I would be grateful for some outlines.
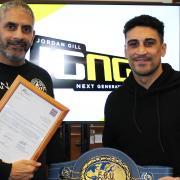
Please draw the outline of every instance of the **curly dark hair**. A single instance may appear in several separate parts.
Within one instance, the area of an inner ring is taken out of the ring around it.
[[[126,39],[126,35],[128,31],[137,26],[140,26],[149,27],[157,31],[159,35],[161,42],[165,41],[164,40],[164,23],[159,20],[156,18],[149,15],[139,15],[141,16],[137,16],[131,19],[127,22],[126,23],[124,26],[124,28],[123,32],[125,36]]]

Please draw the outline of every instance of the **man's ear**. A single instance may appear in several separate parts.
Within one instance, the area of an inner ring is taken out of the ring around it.
[[[161,57],[164,57],[166,53],[167,45],[168,44],[164,43],[162,44]]]
[[[34,41],[35,35],[35,30],[33,30],[33,35],[31,43],[31,47],[32,46]]]
[[[126,49],[126,45],[124,45],[124,52],[125,58],[127,58],[127,54],[126,51],[127,53]]]

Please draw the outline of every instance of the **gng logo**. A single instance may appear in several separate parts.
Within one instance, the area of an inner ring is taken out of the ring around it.
[[[96,52],[90,52],[86,51],[86,47],[84,44],[68,41],[53,38],[42,36],[36,36],[35,40],[30,52],[30,61],[42,67],[47,70],[50,74],[53,80],[54,88],[71,88],[77,91],[110,91],[119,87],[122,83],[128,76],[130,72],[130,70],[127,59],[123,57],[119,57],[105,54],[101,54]]]

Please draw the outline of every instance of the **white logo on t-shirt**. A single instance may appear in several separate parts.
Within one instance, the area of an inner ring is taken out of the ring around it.
[[[47,90],[44,83],[39,79],[37,78],[35,78],[31,80],[31,83],[37,87],[41,90],[45,92],[47,92]]]

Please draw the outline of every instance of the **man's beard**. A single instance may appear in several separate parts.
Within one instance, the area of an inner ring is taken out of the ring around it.
[[[135,66],[131,68],[134,73],[139,76],[144,76],[144,77],[152,75],[155,71],[159,68],[160,64],[156,64],[158,65],[152,67],[149,71],[145,72],[140,72],[136,70]],[[147,61],[152,61],[152,57],[147,55],[140,55],[136,57],[131,60],[135,61],[141,58],[145,59]]]
[[[12,62],[19,62],[24,60],[25,59],[25,55],[29,48],[30,48],[31,44],[27,42],[23,41],[25,40],[20,40],[16,39],[18,40],[8,40],[6,44],[3,44],[1,41],[0,48],[0,54],[1,54],[6,57],[6,58]],[[18,46],[14,48],[14,51],[22,51],[22,55],[16,55],[10,51],[6,50],[6,48],[7,50],[9,46],[12,46],[10,45]]]
[[[135,70],[132,71],[137,75],[142,77],[146,77],[151,75],[159,68],[160,64],[156,65],[158,66],[153,67],[150,71],[143,73],[139,72]]]

